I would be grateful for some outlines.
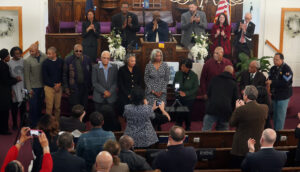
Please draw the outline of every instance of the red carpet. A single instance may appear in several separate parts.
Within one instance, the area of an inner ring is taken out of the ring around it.
[[[299,104],[300,100],[300,87],[297,87],[293,88],[293,95],[290,100],[287,112],[287,116],[285,124],[285,129],[293,129],[298,125],[299,121],[297,117],[297,113],[300,112],[300,108]],[[0,161],[1,167],[3,162],[3,161],[8,150],[13,144],[14,140],[16,136],[16,132],[13,132],[13,135],[7,136],[0,135]],[[19,153],[18,161],[19,159],[23,164],[26,172],[30,162],[33,159],[31,151],[31,144],[29,140],[21,149]],[[194,131],[200,131],[202,127],[202,121],[196,121],[191,123],[191,129]],[[203,115],[203,113],[199,112],[199,107],[196,103],[196,109],[194,113],[193,111],[193,119],[202,119]],[[162,125],[162,130],[166,131],[170,129],[170,128],[174,123],[173,122]],[[124,122],[120,122],[122,123],[122,127],[124,130],[125,126]],[[12,120],[10,120],[11,124]],[[12,126],[12,124],[9,125]]]

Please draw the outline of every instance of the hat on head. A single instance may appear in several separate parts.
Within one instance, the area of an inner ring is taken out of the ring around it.
[[[6,58],[9,54],[8,50],[4,48],[5,49],[1,49],[0,52],[0,59],[2,60]]]

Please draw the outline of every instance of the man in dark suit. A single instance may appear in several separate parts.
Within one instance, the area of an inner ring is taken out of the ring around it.
[[[184,147],[183,142],[185,139],[185,131],[182,127],[176,126],[174,125],[170,130],[170,134],[167,146],[168,146],[167,151],[164,151],[158,154],[154,161],[153,166],[154,169],[159,169],[163,172],[193,172],[194,170],[195,165],[197,161],[197,156],[194,148],[192,147]]]
[[[234,134],[232,147],[231,154],[233,155],[232,160],[232,168],[239,168],[241,163],[245,156],[248,151],[247,147],[245,144],[249,138],[253,138],[258,141],[264,128],[265,122],[267,118],[268,112],[268,106],[264,104],[258,104],[256,101],[258,94],[256,87],[252,85],[249,85],[245,87],[243,96],[243,100],[236,100],[236,108],[232,115],[229,123],[231,127],[236,127],[236,133]],[[256,145],[256,149],[259,149],[259,145]]]
[[[235,32],[236,37],[235,44],[235,48],[236,56],[237,58],[239,54],[243,52],[244,53],[251,57],[252,41],[253,38],[252,37],[254,33],[255,27],[255,25],[252,21],[251,23],[252,17],[251,13],[246,13],[245,15],[245,19],[240,21],[238,24],[238,26]]]
[[[129,4],[128,2],[124,1],[121,4],[121,13],[119,13],[113,16],[112,19],[111,26],[111,30],[114,30],[120,33],[121,34],[122,42],[122,47],[123,45],[126,49],[129,45],[134,46],[135,46],[137,42],[136,31],[137,33],[140,29],[137,16],[134,13],[128,12]]]
[[[233,74],[234,70],[232,66],[229,65],[225,67],[224,72],[217,76],[212,79],[209,85],[207,94],[208,98],[206,109],[206,113],[203,120],[203,131],[211,130],[214,123],[216,123],[216,130],[228,130],[228,126],[229,126],[228,122],[233,110],[234,110],[235,102],[238,97],[238,91],[237,84],[234,78],[233,79]]]
[[[244,90],[245,86],[249,85],[253,85],[257,87],[257,86],[261,86],[265,87],[266,78],[263,73],[258,71],[260,67],[260,63],[258,61],[254,60],[249,65],[248,71],[245,71],[241,73],[240,88],[241,91]]]
[[[117,80],[118,70],[116,65],[112,64],[109,62],[110,58],[110,52],[108,51],[103,51],[101,55],[101,61],[97,64],[94,65],[92,71],[92,84],[94,88],[93,93],[93,100],[95,104],[95,110],[99,112],[100,112],[101,106],[104,104],[108,104],[113,105],[117,98],[117,90],[116,92],[117,86]]]
[[[84,172],[88,171],[86,169],[85,160],[77,156],[71,154],[70,152],[74,151],[74,146],[73,137],[70,133],[66,132],[65,132],[59,136],[57,142],[59,149],[57,152],[51,154],[53,161],[53,171],[58,172],[64,172],[68,171],[77,172]]]
[[[276,132],[272,129],[268,128],[263,131],[260,141],[261,148],[262,149],[257,152],[254,153],[255,149],[254,147],[255,143],[255,140],[250,138],[248,141],[248,144],[249,152],[241,165],[242,171],[253,172],[280,172],[285,164],[287,157],[286,153],[282,151],[278,151],[273,148],[273,145],[276,140]]]
[[[78,130],[82,132],[86,131],[86,127],[85,123],[82,122],[83,118],[84,117],[86,113],[83,106],[79,104],[76,105],[72,107],[72,112],[70,117],[63,116],[61,117],[59,122],[60,130],[63,131],[73,132],[74,130]]]
[[[147,24],[146,27],[145,32],[147,36],[147,41],[152,42],[167,42],[168,40],[168,32],[169,34],[168,24],[164,21],[160,19],[160,15],[159,11],[154,11],[153,14],[153,21]]]

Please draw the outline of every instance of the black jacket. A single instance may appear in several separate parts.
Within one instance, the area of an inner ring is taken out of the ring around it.
[[[250,21],[246,30],[246,33],[244,34],[246,43],[248,48],[251,49],[252,49],[252,46],[253,36],[255,29],[255,25],[254,23]],[[235,41],[235,45],[237,45],[239,42],[242,34],[242,30],[239,30],[239,26],[240,22],[244,23],[244,20],[241,20],[241,21],[237,23],[237,28],[235,32],[236,37]]]
[[[192,147],[186,147],[182,144],[178,145],[172,146],[168,146],[168,150],[163,152],[159,153],[153,163],[153,168],[155,169],[159,169],[163,172],[193,172],[197,161],[197,156],[194,148]]]
[[[263,86],[263,87],[265,86],[266,78],[263,73],[257,71],[253,79],[254,80],[250,80],[250,73],[247,71],[245,71],[241,73],[241,78],[239,88],[240,86],[240,90],[242,90],[248,85],[253,85],[257,87],[258,86]]]
[[[86,169],[85,160],[80,157],[73,155],[66,150],[64,149],[59,149],[57,152],[51,153],[52,158],[53,162],[53,172],[84,172],[88,171]]]
[[[125,65],[121,67],[118,72],[118,84],[119,92],[118,90],[119,98],[119,99],[123,105],[129,104],[130,102],[128,95],[130,95],[132,88],[137,87],[137,86],[142,87],[143,77],[142,79],[142,74],[137,65],[134,66],[132,72],[132,74],[129,70],[127,66],[128,65]]]
[[[151,42],[155,42],[156,40],[156,33],[158,33],[159,38],[159,42],[167,42],[168,40],[168,36],[169,32],[168,25],[167,23],[161,20],[159,20],[158,23],[158,30],[157,28],[154,32],[152,29],[153,29],[153,22],[148,23],[146,26],[145,32],[147,35],[147,41]]]
[[[128,167],[129,167],[130,171],[134,172],[135,171],[142,171],[153,170],[147,162],[145,158],[141,156],[136,154],[135,152],[128,150],[121,150],[119,157],[120,157],[121,162],[126,163],[127,163]]]
[[[269,76],[269,80],[272,80],[271,86],[270,87],[272,95],[272,97],[271,95],[272,100],[284,100],[290,98],[292,95],[292,89],[293,77],[293,73],[290,67],[285,63],[283,63],[280,67],[274,66],[270,69]]]
[[[243,161],[241,166],[242,170],[242,171],[249,172],[281,172],[282,167],[284,167],[287,157],[286,152],[280,151],[278,151],[272,148],[265,148],[267,149],[262,149],[257,152],[253,153],[248,153]]]
[[[219,75],[213,78],[210,82],[208,88],[208,93],[207,91],[208,99],[206,109],[206,114],[213,115],[221,117],[224,117],[226,120],[229,119],[233,111],[235,106],[235,102],[238,97],[238,93],[237,84],[235,80],[231,74],[227,72],[224,72]]]
[[[122,16],[122,13],[119,13],[113,16],[112,19],[111,26],[111,30],[115,30],[121,34],[122,42],[122,44],[126,49],[128,45],[136,46],[135,45],[137,41],[136,31],[137,33],[140,29],[140,27],[138,21],[137,15],[133,14],[135,13],[128,12],[127,16],[126,16],[127,18],[131,17],[132,19],[132,27],[128,26],[128,24],[126,28],[122,29],[123,22],[125,21],[125,17]]]
[[[60,130],[63,131],[72,132],[77,129],[78,130],[82,132],[86,131],[86,125],[82,122],[80,122],[80,120],[73,117],[69,117],[61,116],[60,119],[59,124],[60,122]]]
[[[11,89],[12,85],[16,84],[18,82],[17,79],[13,78],[10,73],[9,68],[9,66],[4,62],[0,60],[0,96],[1,94],[0,103],[0,110],[6,110],[10,109],[12,98]]]

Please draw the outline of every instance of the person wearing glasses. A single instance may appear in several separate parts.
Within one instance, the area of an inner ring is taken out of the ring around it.
[[[75,105],[80,104],[84,106],[84,109],[87,109],[88,95],[89,91],[91,88],[91,79],[92,63],[91,59],[87,56],[83,54],[83,48],[81,44],[76,44],[74,47],[74,54],[70,56],[65,59],[63,74],[63,84],[65,93],[69,96],[69,103],[71,108]]]

